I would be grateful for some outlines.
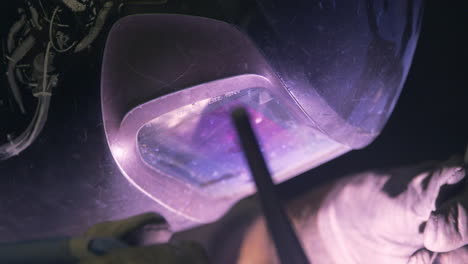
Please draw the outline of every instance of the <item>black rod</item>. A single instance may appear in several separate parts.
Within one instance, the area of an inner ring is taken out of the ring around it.
[[[245,109],[241,108],[232,111],[232,118],[238,134],[239,139],[256,185],[258,194],[270,234],[275,244],[276,250],[282,264],[309,264],[309,262],[291,224],[290,220],[286,214],[276,192],[271,176],[261,152],[260,147],[253,130],[247,113]]]

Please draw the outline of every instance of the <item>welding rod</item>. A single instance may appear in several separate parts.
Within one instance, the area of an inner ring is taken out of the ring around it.
[[[271,176],[261,152],[260,147],[253,130],[247,113],[245,109],[240,108],[232,111],[232,118],[237,131],[238,135],[244,154],[249,166],[254,180],[256,184],[258,194],[270,234],[275,244],[276,250],[282,264],[306,264],[310,263],[307,258],[301,245],[294,231],[290,220],[286,214],[276,193],[275,186],[272,180]]]

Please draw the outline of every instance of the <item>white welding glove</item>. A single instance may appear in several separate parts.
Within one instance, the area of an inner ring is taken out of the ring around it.
[[[381,172],[370,171],[339,180],[327,195],[317,211],[317,228],[319,238],[323,243],[328,256],[337,264],[365,264],[369,263],[390,264],[430,264],[436,256],[431,252],[450,252],[437,255],[439,262],[445,264],[453,264],[468,263],[466,248],[454,251],[468,243],[468,191],[466,187],[464,193],[441,203],[440,207],[436,207],[442,186],[460,184],[465,175],[462,160],[454,158],[442,163],[431,163]],[[306,238],[304,243],[309,243]]]

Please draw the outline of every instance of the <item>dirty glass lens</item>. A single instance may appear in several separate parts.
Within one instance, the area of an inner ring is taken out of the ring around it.
[[[189,104],[157,117],[143,126],[140,130],[137,138],[140,155],[145,164],[158,172],[170,177],[174,177],[208,194],[218,196],[232,195],[252,187],[252,180],[238,141],[236,132],[230,118],[230,114],[235,107],[244,106],[249,113],[251,121],[260,143],[262,152],[266,159],[275,181],[283,181],[330,159],[348,150],[348,148],[330,139],[313,128],[306,124],[285,108],[281,101],[264,88],[251,88],[203,100]]]

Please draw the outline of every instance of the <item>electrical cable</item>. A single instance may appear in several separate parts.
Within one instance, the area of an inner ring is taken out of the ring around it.
[[[51,18],[49,22],[49,43],[51,43],[54,50],[60,53],[64,53],[70,50],[75,46],[76,42],[75,40],[71,45],[64,49],[60,49],[55,46],[53,39],[53,30],[54,20],[57,13],[60,8],[57,6],[54,10]]]
[[[43,13],[45,19],[46,18],[48,17],[48,15],[43,5],[42,0],[40,0],[38,1]]]
[[[113,6],[113,2],[111,1],[106,1],[98,14],[94,25],[89,31],[88,35],[83,38],[76,46],[74,50],[75,53],[79,52],[89,46],[97,37],[103,28],[104,25],[107,17],[109,15],[110,11]]]
[[[48,18],[49,16],[46,11],[43,5],[42,0],[40,0],[38,1],[41,8],[42,9],[43,17],[44,20],[49,23],[51,22],[49,18]],[[70,27],[69,25],[57,23],[54,23],[54,25],[62,27]]]
[[[42,90],[39,92],[34,94],[34,96],[38,97],[38,102],[35,113],[31,121],[25,131],[21,135],[14,139],[9,139],[9,142],[5,144],[0,146],[0,160],[4,160],[9,158],[18,154],[32,144],[44,127],[47,120],[48,114],[51,98],[52,93],[49,91],[52,85],[52,82],[47,80],[47,76],[50,53],[51,46],[51,42],[49,41],[45,52],[44,59],[44,63],[42,79]]]
[[[46,91],[47,85],[47,78],[48,64],[50,52],[50,50],[52,42],[50,40],[47,45],[46,52],[44,56],[43,72],[42,87],[42,92],[34,94],[34,96],[43,95],[51,96],[50,95],[52,94],[48,91]]]
[[[40,8],[36,9],[28,0],[30,19],[23,16],[10,31],[9,46],[13,52],[5,52],[5,57],[8,61],[8,80],[15,99],[19,106],[21,111],[25,114],[25,109],[23,105],[20,91],[16,82],[16,78],[29,87],[36,87],[33,91],[33,96],[37,97],[37,104],[32,118],[25,130],[17,137],[7,135],[8,142],[0,146],[0,160],[7,159],[18,154],[31,145],[41,132],[46,123],[52,94],[51,89],[56,83],[57,79],[57,75],[49,75],[49,70],[52,48],[58,53],[64,53],[76,48],[75,52],[82,50],[91,44],[95,39],[101,30],[105,20],[112,6],[112,1],[107,1],[99,14],[92,17],[91,20],[95,22],[93,27],[89,30],[88,35],[83,38],[79,44],[75,41],[67,47],[63,48],[67,40],[61,39],[58,34],[54,34],[54,27],[70,27],[70,25],[60,24],[57,16],[61,9],[58,5],[55,7],[49,20],[48,13],[41,0],[39,2]],[[44,53],[44,63],[41,71],[40,67],[35,70],[43,73],[35,84],[30,78],[21,78],[30,76],[23,71],[28,70],[22,67],[18,67],[18,63],[36,43],[36,39],[29,33],[32,27],[41,29],[41,21],[47,21],[49,30],[48,34],[49,38],[46,49]],[[87,5],[79,6],[77,1],[73,0],[63,1],[62,2],[74,12],[80,12],[82,7],[87,7]],[[13,50],[15,43],[21,43],[17,48]],[[56,41],[60,47],[56,46]]]
[[[74,12],[82,12],[86,10],[86,5],[75,0],[62,0],[63,5],[64,4],[70,9]]]
[[[19,21],[15,22],[14,24],[11,28],[8,35],[7,42],[7,51],[10,55],[13,50],[15,36],[19,31],[26,23],[26,16],[23,14],[22,14]]]
[[[28,4],[31,16],[31,24],[36,28],[39,30],[42,30],[42,27],[39,22],[39,16],[37,11],[32,4],[28,1]]]
[[[21,45],[20,47],[16,48],[13,52],[10,57],[7,57],[10,61],[7,68],[7,78],[12,92],[15,100],[23,114],[26,112],[23,104],[22,97],[20,90],[16,82],[15,75],[16,64],[25,56],[34,45],[36,41],[33,36],[28,36]]]

